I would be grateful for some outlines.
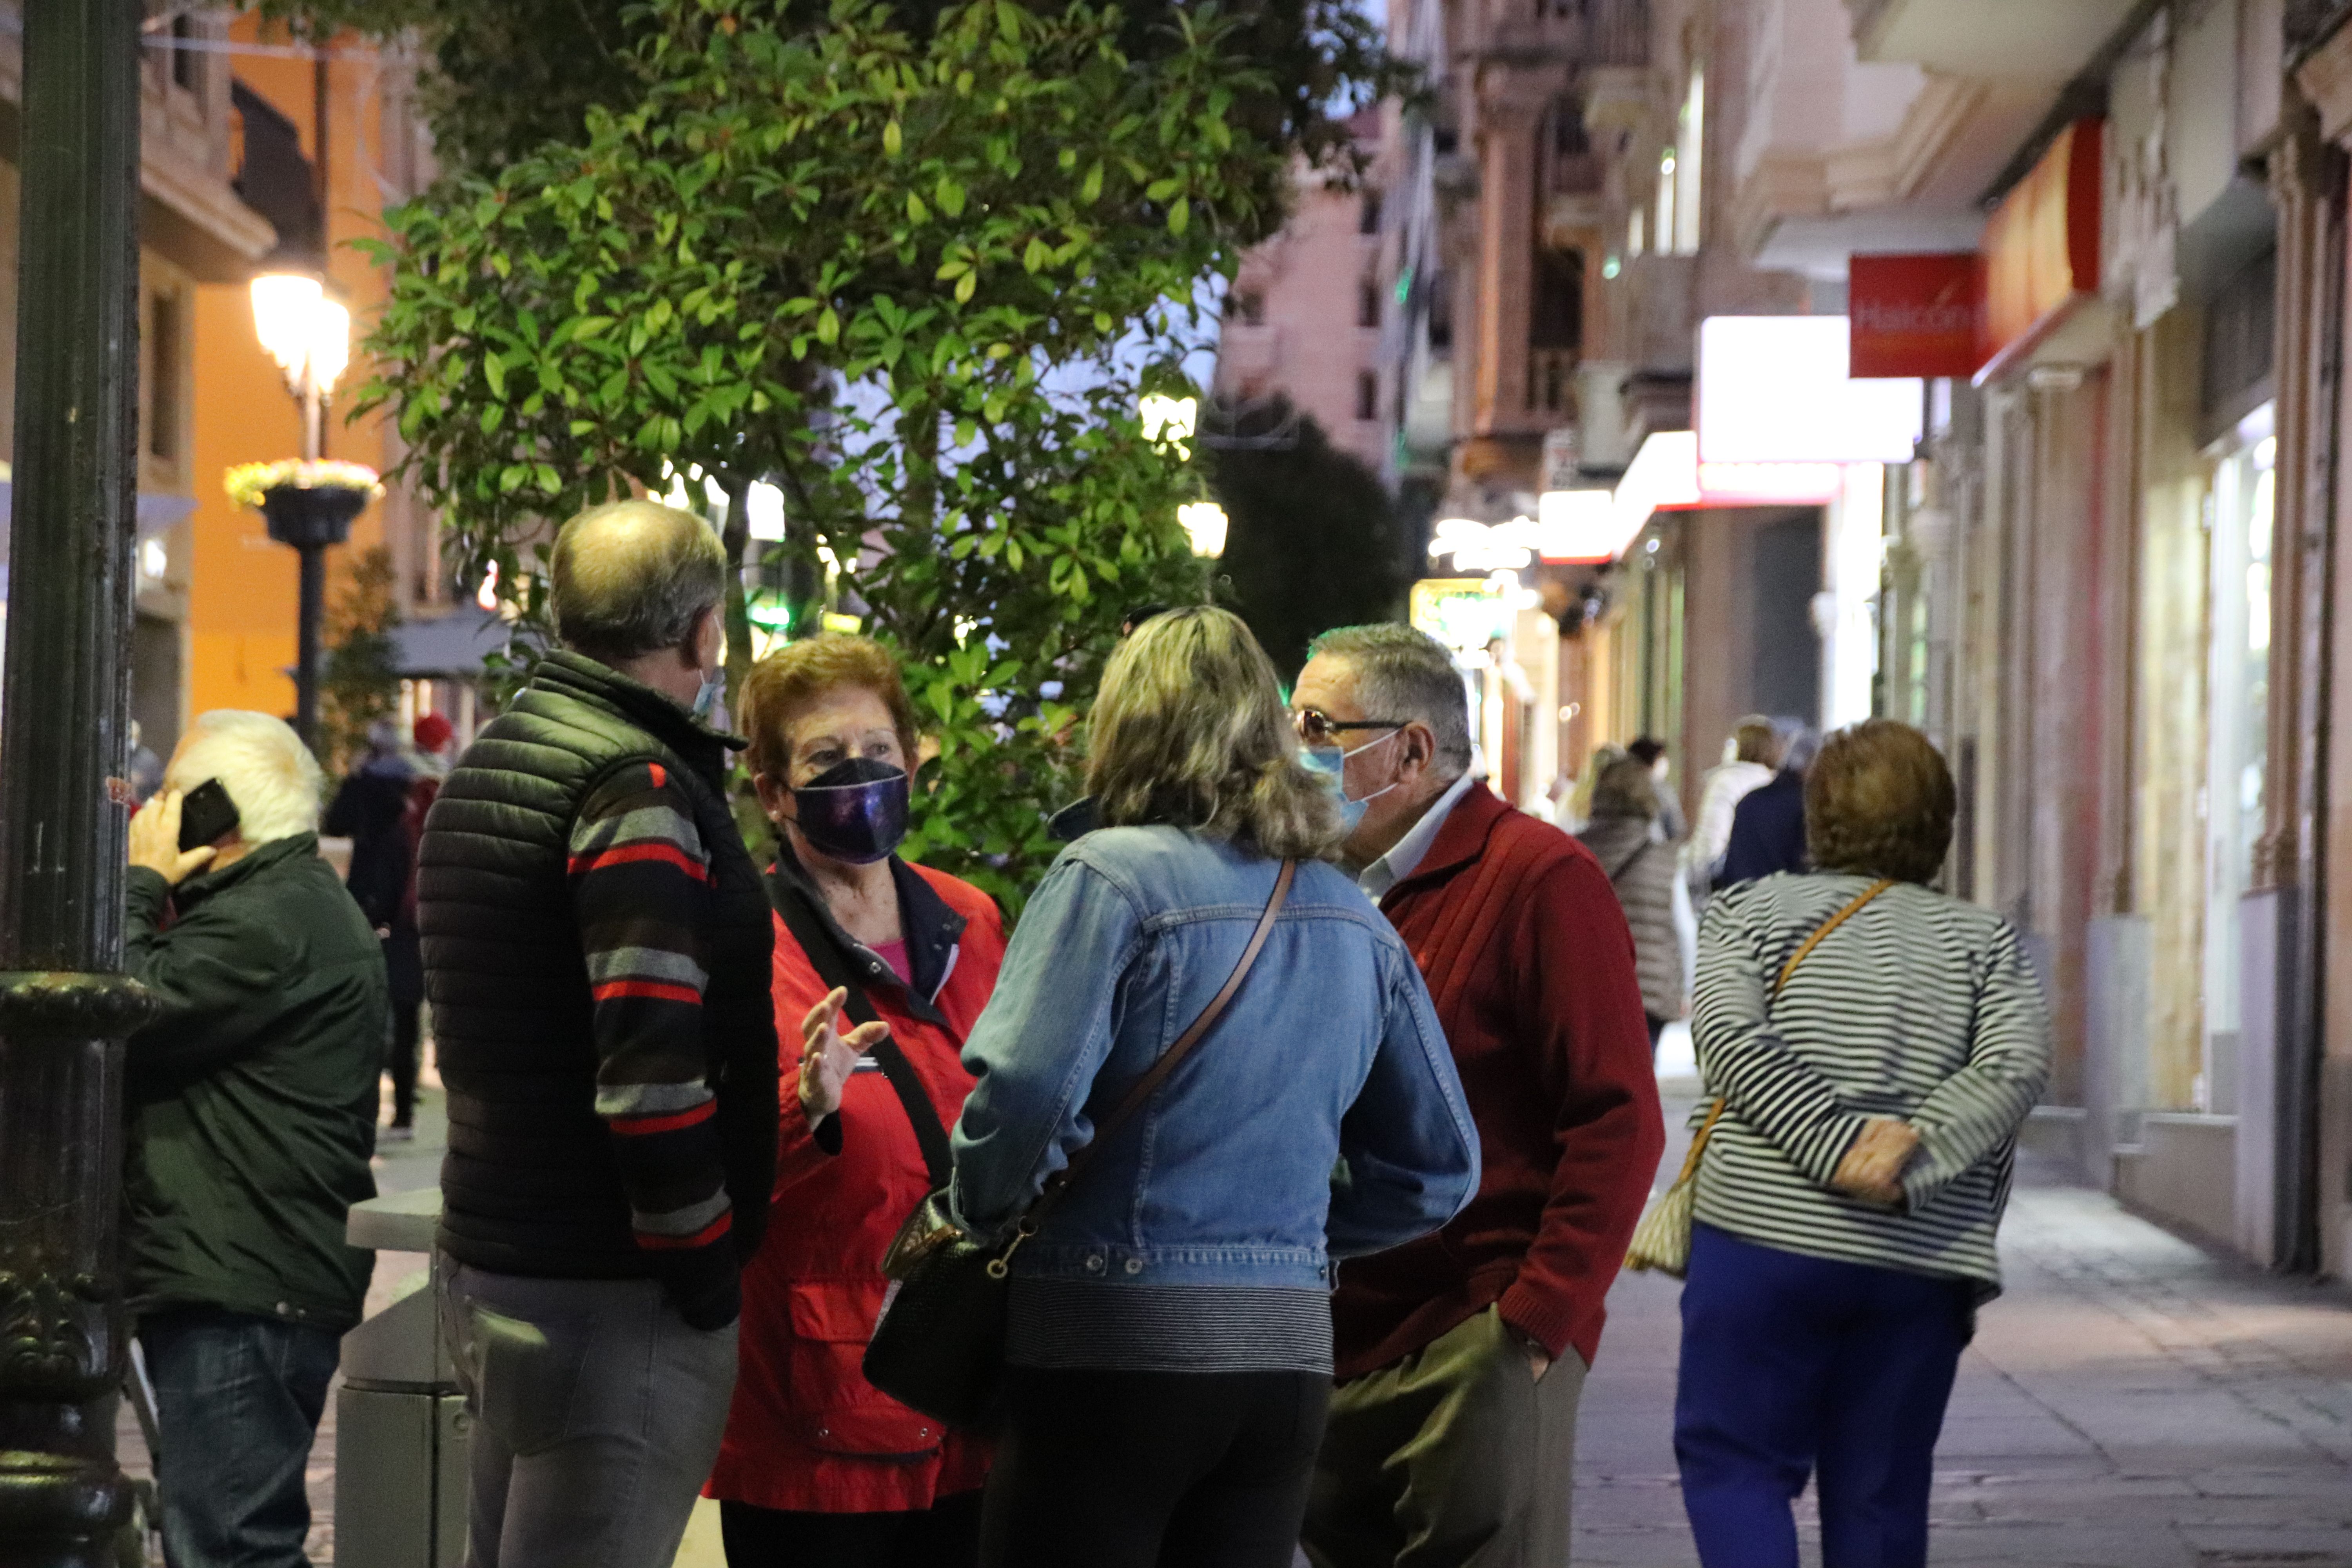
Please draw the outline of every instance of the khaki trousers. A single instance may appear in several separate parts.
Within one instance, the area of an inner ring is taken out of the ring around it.
[[[1576,1418],[1586,1367],[1571,1349],[1537,1380],[1517,1339],[1491,1307],[1410,1356],[1336,1388],[1311,1489],[1303,1543],[1315,1568],[1564,1568],[1569,1562]]]

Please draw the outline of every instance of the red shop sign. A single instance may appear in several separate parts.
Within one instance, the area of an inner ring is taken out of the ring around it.
[[[1850,378],[1967,378],[1983,361],[1984,262],[1976,253],[1853,255],[1849,265]]]
[[[2093,297],[2099,287],[2103,121],[2084,118],[2063,130],[2027,176],[2005,196],[1989,221],[1982,242],[1986,273],[1986,350],[1977,379],[1981,382],[2000,374],[2057,328],[2079,303]]]

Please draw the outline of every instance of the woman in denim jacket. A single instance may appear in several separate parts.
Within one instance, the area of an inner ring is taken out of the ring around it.
[[[1146,1568],[1153,1563],[1286,1568],[1292,1559],[1330,1386],[1333,1259],[1384,1249],[1440,1227],[1470,1198],[1480,1169],[1476,1137],[1419,971],[1390,924],[1346,876],[1322,860],[1341,837],[1339,802],[1300,763],[1270,663],[1239,620],[1220,609],[1189,608],[1151,618],[1112,658],[1092,719],[1088,781],[1102,826],[1066,849],[1028,906],[962,1060],[979,1079],[954,1132],[953,1202],[961,1223],[981,1233],[1006,1232],[1108,1110],[1203,1010],[1236,966],[1287,857],[1304,863],[1256,965],[1214,1029],[1103,1150],[1013,1258],[1004,1432],[984,1507],[982,1562],[1024,1567]]]

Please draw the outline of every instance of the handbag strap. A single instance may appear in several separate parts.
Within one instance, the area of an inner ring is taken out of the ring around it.
[[[1223,987],[1188,1027],[1109,1113],[1097,1123],[1094,1137],[1062,1171],[1047,1180],[1043,1193],[1023,1216],[1023,1229],[1033,1231],[1036,1221],[1088,1164],[1112,1136],[1148,1102],[1176,1068],[1213,1029],[1251,972],[1291,891],[1298,865],[1295,859],[1284,860],[1273,890],[1245,948]]]
[[[801,889],[773,871],[767,878],[770,901],[828,990],[845,989],[845,1009],[856,1026],[880,1021],[866,994],[849,972],[845,957]],[[950,1137],[927,1091],[893,1032],[869,1049],[899,1100],[914,1132],[932,1191],[946,1186],[951,1167]]]
[[[1800,964],[1825,937],[1884,893],[1898,884],[1892,879],[1880,880],[1849,902],[1811,932],[1779,971],[1772,994],[1775,999],[1786,987]],[[1676,1184],[1691,1180],[1708,1140],[1727,1105],[1727,1100],[1718,1096],[1695,1139]]]

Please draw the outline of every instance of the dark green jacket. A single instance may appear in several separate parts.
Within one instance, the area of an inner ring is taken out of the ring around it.
[[[125,965],[162,1003],[161,1017],[128,1042],[125,1247],[129,1304],[136,1310],[203,1304],[344,1331],[359,1321],[373,1256],[343,1244],[349,1205],[376,1195],[370,1163],[389,1011],[381,945],[355,903],[307,834],[268,843],[223,870],[189,877],[174,892],[151,869],[130,870]]]

